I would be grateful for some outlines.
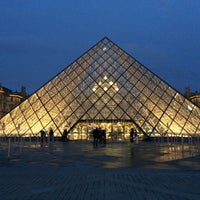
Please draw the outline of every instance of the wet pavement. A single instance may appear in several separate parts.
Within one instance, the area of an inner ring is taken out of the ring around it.
[[[4,142],[0,142],[0,199],[68,199],[200,199],[200,193],[199,189],[200,181],[200,144],[192,144],[164,143],[141,142],[137,145],[133,145],[128,142],[109,142],[104,146],[94,147],[92,143],[87,141],[71,141],[67,143],[58,142],[46,143],[41,147],[40,143],[34,142],[11,143],[9,152],[8,150],[8,143]]]

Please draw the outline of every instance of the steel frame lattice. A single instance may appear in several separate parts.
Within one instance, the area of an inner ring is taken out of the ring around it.
[[[0,129],[1,136],[9,136],[13,135],[24,136],[32,136],[37,135],[40,130],[52,128],[56,135],[61,135],[64,128],[72,130],[75,125],[81,121],[89,121],[93,120],[102,121],[122,120],[127,121],[131,121],[145,134],[149,136],[156,135],[164,136],[168,135],[179,136],[194,136],[200,134],[200,125],[199,120],[200,112],[200,108],[196,106],[168,84],[107,38],[104,38],[85,53],[35,92],[27,99],[15,108],[9,113],[0,119],[1,124]]]

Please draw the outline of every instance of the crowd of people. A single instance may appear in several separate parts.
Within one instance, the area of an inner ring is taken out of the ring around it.
[[[93,144],[94,146],[98,146],[99,144],[104,145],[106,144],[106,134],[105,130],[103,130],[100,128],[95,128],[92,133],[93,135]]]
[[[54,132],[52,128],[50,128],[49,133],[47,133],[43,130],[40,131],[40,140],[42,144],[45,142],[53,142],[54,140]],[[68,136],[68,131],[65,129],[63,132],[62,137],[62,141],[65,142],[69,141]]]
[[[92,132],[93,138],[93,145],[96,146],[101,145],[105,145],[106,143],[106,131],[96,127]],[[41,143],[42,143],[49,140],[50,142],[54,141],[54,133],[52,129],[50,129],[49,132],[48,136],[44,130],[42,130],[40,131],[40,135],[41,141],[40,139]],[[138,135],[136,129],[132,128],[131,127],[130,134],[130,142],[133,143],[138,144]],[[69,141],[68,136],[68,131],[65,129],[63,132],[62,137],[62,141],[65,142]]]

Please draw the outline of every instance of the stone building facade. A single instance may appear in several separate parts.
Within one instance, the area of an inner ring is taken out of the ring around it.
[[[14,92],[11,90],[5,87],[3,87],[0,83],[0,118],[9,112],[16,106],[22,102],[27,96],[26,89],[24,86],[22,87],[20,92]]]
[[[196,105],[200,107],[200,92],[196,91],[197,92],[191,92],[189,87],[186,87],[185,90],[185,96],[189,99]]]

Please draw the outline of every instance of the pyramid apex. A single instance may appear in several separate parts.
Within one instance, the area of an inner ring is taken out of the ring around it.
[[[102,41],[106,40],[111,41],[107,36],[104,37],[100,40]]]

